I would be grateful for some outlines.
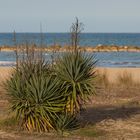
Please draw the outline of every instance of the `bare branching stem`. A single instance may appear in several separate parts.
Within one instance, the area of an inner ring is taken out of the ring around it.
[[[16,58],[16,67],[18,70],[18,61],[19,63],[18,54],[18,48],[16,38],[16,32],[14,30],[13,35],[13,39],[14,45],[16,48],[15,52]]]
[[[76,20],[74,24],[73,22],[72,25],[70,29],[71,37],[71,44],[74,49],[75,53],[77,50],[77,46],[79,45],[80,35],[80,34],[84,28],[82,27],[84,26],[83,23],[79,22],[78,18],[76,16]]]

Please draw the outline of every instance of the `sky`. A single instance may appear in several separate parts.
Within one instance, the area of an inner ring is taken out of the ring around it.
[[[0,32],[13,32],[14,30],[17,32],[40,32],[40,25],[42,25],[43,32],[69,32],[71,24],[75,21],[75,17],[78,17],[79,21],[84,24],[84,32],[89,32],[96,33],[101,32],[103,33],[108,32],[106,33],[114,32],[112,33],[119,32],[123,33],[126,32],[133,33],[137,32],[140,33],[140,0],[0,0]]]

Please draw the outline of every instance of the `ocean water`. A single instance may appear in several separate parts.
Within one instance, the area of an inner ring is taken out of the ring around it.
[[[82,33],[80,36],[80,45],[83,46],[95,46],[100,44],[107,45],[116,45],[120,46],[125,45],[140,46],[140,33]],[[37,33],[16,33],[16,42],[19,44],[27,42],[32,43],[40,44],[42,37],[42,42],[45,44],[49,45],[53,45],[54,43],[63,45],[71,43],[70,42],[70,34],[66,33],[41,33],[43,34]],[[0,33],[0,45],[10,45],[10,46],[14,44],[13,40],[14,36],[13,33]]]
[[[122,46],[127,45],[136,46],[140,47],[140,33],[133,34],[131,33],[83,33],[80,38],[80,45],[83,46],[93,46],[93,47],[100,44],[107,45],[115,45]],[[97,66],[102,67],[140,67],[140,53],[136,52],[100,52],[98,53],[94,53],[95,56],[98,61]],[[40,44],[42,39],[42,43],[45,44],[49,45],[58,44],[62,45],[62,46],[66,44],[70,44],[70,34],[66,33],[42,33],[44,34],[36,33],[16,33],[16,43],[19,44],[26,43],[24,42]],[[15,65],[15,54],[12,52],[0,52],[0,66],[11,66]],[[0,33],[0,46],[3,45],[7,45],[11,46],[15,44],[14,43],[13,38],[14,38],[12,33]],[[50,54],[45,53],[45,56],[50,58]]]

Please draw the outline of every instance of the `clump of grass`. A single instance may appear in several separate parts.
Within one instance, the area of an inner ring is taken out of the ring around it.
[[[131,74],[127,72],[123,72],[122,74],[119,74],[116,81],[117,85],[121,86],[122,87],[128,88],[134,86],[135,85],[135,81],[133,79],[132,74]]]
[[[16,131],[18,124],[17,126],[17,122],[16,119],[12,116],[8,117],[5,118],[1,119],[0,120],[0,129],[8,130],[12,130],[15,129]]]
[[[109,80],[107,71],[105,71],[102,73],[97,72],[98,77],[97,84],[99,87],[104,86],[102,87],[108,88],[110,85],[111,84]]]

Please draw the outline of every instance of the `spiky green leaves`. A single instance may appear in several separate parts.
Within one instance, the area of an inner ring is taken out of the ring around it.
[[[56,73],[57,77],[61,82],[63,88],[64,86],[64,94],[67,95],[67,99],[66,110],[71,112],[73,114],[80,111],[80,109],[84,103],[89,97],[91,95],[95,93],[95,72],[93,69],[96,63],[96,61],[93,61],[93,56],[90,56],[85,54],[78,51],[76,52],[69,52],[65,54],[61,57],[60,57],[58,62],[57,60],[56,69]]]
[[[65,53],[62,57],[61,56],[53,67],[43,61],[23,61],[11,77],[6,83],[7,92],[10,97],[10,100],[12,111],[15,112],[16,118],[20,125],[30,131],[37,131],[39,132],[50,131],[51,129],[56,130],[65,131],[75,129],[77,126],[77,122],[76,118],[77,114],[91,95],[95,93],[95,79],[96,75],[94,70],[95,62],[92,56],[86,55],[82,53],[77,51],[78,52],[73,52]]]
[[[24,68],[23,65],[19,68],[7,83],[7,88],[8,94],[11,96],[10,101],[12,105],[12,110],[15,112],[17,120],[23,127],[30,131],[36,130],[37,131],[48,131],[51,129],[55,129],[53,125],[53,121],[58,119],[57,113],[62,112],[63,112],[65,103],[65,99],[61,93],[61,91],[59,88],[59,83],[56,79],[56,78],[50,75],[46,75],[46,70],[45,73],[42,70],[40,74],[40,72],[35,72],[31,73],[32,70],[33,72],[33,69],[28,69],[29,73],[26,75],[26,72],[25,68],[29,65],[24,63]],[[37,69],[35,65],[34,70],[36,69]],[[23,75],[27,76],[25,77]]]
[[[55,122],[57,131],[63,134],[65,132],[66,132],[78,129],[80,125],[78,120],[75,115],[72,115],[68,113],[69,114],[65,113],[64,114],[60,114],[58,120]]]

